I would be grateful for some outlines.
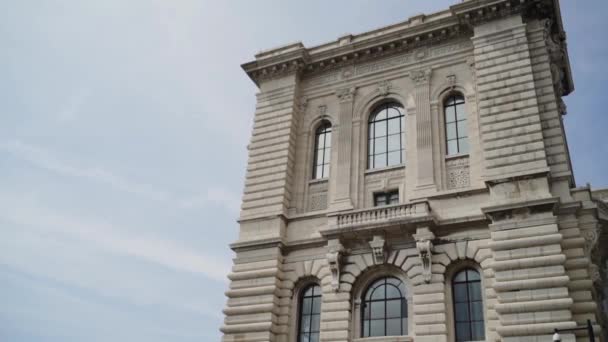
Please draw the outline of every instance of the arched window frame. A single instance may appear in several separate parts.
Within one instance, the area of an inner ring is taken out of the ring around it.
[[[366,271],[359,276],[353,285],[352,296],[352,315],[351,336],[357,336],[357,339],[362,337],[362,321],[363,297],[369,286],[379,279],[385,277],[393,277],[402,281],[405,286],[405,298],[407,302],[407,314],[408,318],[407,325],[407,334],[402,336],[410,336],[413,331],[413,289],[406,274],[400,269],[391,265],[385,264],[376,266]]]
[[[485,281],[483,271],[482,269],[475,261],[467,259],[449,267],[445,275],[446,283],[446,304],[448,316],[448,320],[450,328],[448,332],[448,341],[457,341],[456,336],[456,328],[455,309],[456,311],[454,293],[454,279],[460,272],[468,270],[474,270],[479,274],[480,292],[482,312],[483,332],[484,336],[478,340],[469,340],[472,341],[485,341],[485,337],[487,336],[487,328],[486,309],[485,304],[487,303],[485,295]]]
[[[322,300],[322,288],[319,282],[314,279],[307,279],[302,281],[295,294],[296,301],[295,310],[297,321],[295,325],[295,329],[293,330],[295,338],[291,340],[299,342],[318,342],[320,337],[320,319]],[[313,313],[314,307],[312,302],[311,304],[310,311],[306,313],[307,308],[305,305],[304,301],[307,296],[307,291],[312,288],[315,288],[314,294],[314,298],[318,298],[318,312]],[[311,316],[316,315],[317,326],[313,327],[313,321],[312,317],[309,322],[308,332],[303,325],[304,316]],[[303,339],[301,336],[307,332],[316,334],[315,339]]]
[[[405,107],[399,102],[392,100],[387,100],[373,106],[367,121],[367,169],[377,169],[402,165],[405,161],[404,152],[406,144],[406,139],[405,134],[406,130],[405,113]],[[390,108],[398,109],[399,115],[388,117]],[[381,115],[384,110],[385,118],[377,119]],[[393,144],[399,140],[398,149]],[[391,127],[398,127],[398,131],[391,130]],[[386,128],[382,129],[381,125],[385,123]],[[383,134],[378,136],[376,133]],[[396,122],[398,126],[393,125]],[[384,156],[384,162],[381,161]]]
[[[470,150],[469,141],[469,114],[467,109],[466,98],[461,92],[456,91],[452,91],[442,98],[442,112],[445,155],[448,157],[462,155],[468,155]]]
[[[317,126],[314,132],[314,139],[313,146],[314,144],[312,167],[312,179],[315,180],[325,179],[329,178],[331,157],[332,125],[328,120],[322,120]]]

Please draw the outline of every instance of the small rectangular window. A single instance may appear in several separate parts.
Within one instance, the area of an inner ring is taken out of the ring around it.
[[[395,191],[376,193],[374,195],[374,206],[382,206],[387,205],[398,204],[399,202],[399,194],[397,190],[393,190]]]

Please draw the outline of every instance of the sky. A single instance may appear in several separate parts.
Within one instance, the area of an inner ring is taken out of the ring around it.
[[[252,124],[256,87],[239,67],[258,51],[298,40],[311,47],[349,33],[355,34],[407,19],[412,15],[440,10],[457,1],[439,0],[310,0],[305,2],[288,0],[107,0],[101,1],[85,0],[0,0],[0,277],[0,341],[219,341],[227,280],[233,254],[227,246],[238,237],[237,219],[246,164],[246,148]],[[561,0],[576,90],[565,99],[569,109],[565,121],[578,186],[608,187],[608,114],[604,109],[606,98],[608,45],[606,40],[608,3],[604,0]]]

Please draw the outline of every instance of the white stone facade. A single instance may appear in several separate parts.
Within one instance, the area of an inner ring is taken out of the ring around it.
[[[575,187],[562,119],[566,109],[561,98],[573,90],[558,1],[537,0],[478,0],[462,2],[436,14],[415,16],[408,21],[310,48],[298,43],[259,53],[254,61],[242,66],[259,88],[245,184],[238,241],[230,246],[236,252],[222,331],[224,342],[298,342],[299,302],[305,285],[318,284],[322,290],[320,341],[456,341],[451,284],[455,273],[466,266],[481,273],[484,333],[486,341],[551,341],[553,329],[571,328],[592,321],[598,338],[605,332],[606,259],[605,242],[608,223],[608,192]],[[408,321],[405,336],[361,338],[361,298],[367,285],[378,277],[390,275],[403,281],[406,289]],[[376,106],[391,100],[405,108],[402,163],[384,168],[368,168],[368,118]],[[444,105],[447,95],[460,93],[466,101],[469,152],[447,156]],[[323,120],[331,123],[333,136],[329,178],[313,179],[315,130]],[[399,203],[374,207],[374,193],[398,190]],[[563,341],[588,341],[586,334],[563,333]]]

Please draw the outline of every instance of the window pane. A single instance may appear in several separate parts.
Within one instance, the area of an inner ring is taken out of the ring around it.
[[[304,334],[300,334],[300,342],[310,342],[310,335],[307,333],[302,333]]]
[[[445,108],[445,119],[446,123],[450,123],[455,121],[455,108],[452,106],[450,106]]]
[[[474,321],[483,321],[483,309],[482,302],[480,301],[475,301],[477,302],[472,302],[470,306],[471,316],[471,320]]]
[[[386,286],[386,298],[388,299],[401,298],[401,294],[397,287],[389,284],[389,285]]]
[[[399,196],[398,192],[394,192],[390,194],[389,204],[395,204],[399,203]]]
[[[397,299],[395,300],[388,300],[386,303],[386,317],[389,318],[401,318],[402,311],[401,308],[401,299]]]
[[[478,341],[482,341],[485,340],[484,323],[482,322],[476,322],[472,323],[472,340]]]
[[[400,125],[400,118],[393,118],[388,121],[388,134],[397,134],[401,132]]]
[[[402,321],[402,335],[407,335],[408,333],[408,320],[407,318],[403,318]]]
[[[318,314],[314,314],[316,315],[312,315],[311,320],[311,332],[319,332],[320,330],[320,315]]]
[[[388,166],[398,165],[401,164],[401,151],[396,151],[394,152],[389,152],[388,155]]]
[[[316,313],[315,314],[322,312],[320,311],[321,303],[321,297],[315,297],[314,299],[313,297],[312,308],[312,313]]]
[[[458,149],[457,140],[449,140],[447,143],[447,154],[450,155],[458,154]]]
[[[459,138],[466,137],[468,136],[467,121],[465,120],[461,121],[459,121],[457,122],[458,128],[458,136]]]
[[[474,280],[480,280],[480,276],[478,271],[470,269],[466,271],[467,273],[467,277],[469,281]]]
[[[456,326],[456,337],[457,341],[470,341],[471,339],[470,327],[469,323],[457,323]]]
[[[364,303],[363,308],[364,311],[363,314],[364,319],[369,319],[370,317],[369,318],[370,311],[370,307],[369,303]]]
[[[458,322],[466,322],[470,321],[469,312],[469,307],[468,303],[464,302],[466,303],[456,303],[455,306],[455,321]]]
[[[375,167],[374,163],[374,159],[372,155],[371,155],[369,156],[368,157],[368,168],[370,168],[370,169]]]
[[[453,282],[463,282],[467,280],[466,276],[466,271],[461,271],[455,276]]]
[[[370,326],[370,336],[385,336],[385,322],[382,318],[382,320],[372,320]]]
[[[450,96],[450,98],[449,96],[445,103],[445,106],[449,106],[454,104],[455,100],[455,97],[454,96]]]
[[[396,117],[401,115],[399,108],[395,107],[389,107],[388,112],[388,117]]]
[[[464,104],[460,104],[456,106],[456,120],[464,120],[467,118],[466,115],[465,108]]]
[[[327,178],[329,175],[329,169],[330,165],[329,164],[325,164],[323,167],[323,174],[322,178]]]
[[[464,103],[464,97],[461,95],[456,95],[454,96],[455,102],[453,103],[457,104],[461,104]]]
[[[456,128],[456,124],[454,123],[448,123],[446,126],[446,134],[447,140],[449,140],[457,138]]]
[[[467,289],[467,284],[465,283],[461,283],[457,284],[454,284],[453,288],[454,290],[454,301],[457,303],[468,302]]]
[[[383,154],[376,155],[374,158],[374,167],[376,168],[383,167],[387,166],[387,158],[386,154],[382,153]]]
[[[311,311],[312,298],[304,298],[302,302],[302,312],[305,313],[310,313]]]
[[[469,149],[468,138],[462,138],[458,140],[459,146],[459,153],[468,153],[469,151]]]
[[[386,322],[386,336],[398,336],[402,334],[401,327],[401,321],[400,317],[395,319],[388,319]]]
[[[375,197],[375,201],[374,201],[376,206],[381,205],[385,205],[387,200],[386,195],[382,193],[383,194],[376,194]],[[373,295],[379,298],[383,298],[384,297],[379,297],[383,295],[383,292],[381,295],[379,291],[369,291],[369,294],[373,294],[371,293],[375,294]]]
[[[310,332],[310,328],[311,316],[309,315],[303,315],[301,318],[300,332],[304,332],[306,333]]]
[[[317,149],[321,149],[324,148],[324,138],[323,134],[316,136],[316,147]]]
[[[310,336],[310,342],[319,342],[319,333],[311,333]]]
[[[322,165],[315,167],[315,174],[314,178],[317,179],[323,178],[322,177],[323,167]]]
[[[374,116],[373,117],[373,121],[376,121],[386,119],[386,108],[382,108],[382,109],[378,111],[378,113]]]
[[[401,148],[401,139],[400,134],[396,134],[394,135],[390,135],[388,138],[388,151],[399,151]]]
[[[380,137],[388,135],[387,134],[387,121],[381,121],[375,123],[375,136],[376,138]]]
[[[323,163],[323,158],[324,150],[318,150],[316,154],[316,164],[314,165],[322,165]]]
[[[331,136],[332,136],[331,132],[327,132],[329,133],[326,133],[325,142],[325,147],[330,147],[331,145]]]
[[[371,318],[373,319],[384,318],[385,316],[385,302],[383,301],[380,301],[376,302],[371,302]]]
[[[387,137],[381,137],[375,139],[375,154],[386,152],[387,145]]]
[[[329,163],[331,154],[331,149],[327,147],[326,147],[324,151],[324,163]]]
[[[476,281],[477,282],[472,282],[468,283],[470,300],[475,301],[481,301],[481,286],[480,282]]]

